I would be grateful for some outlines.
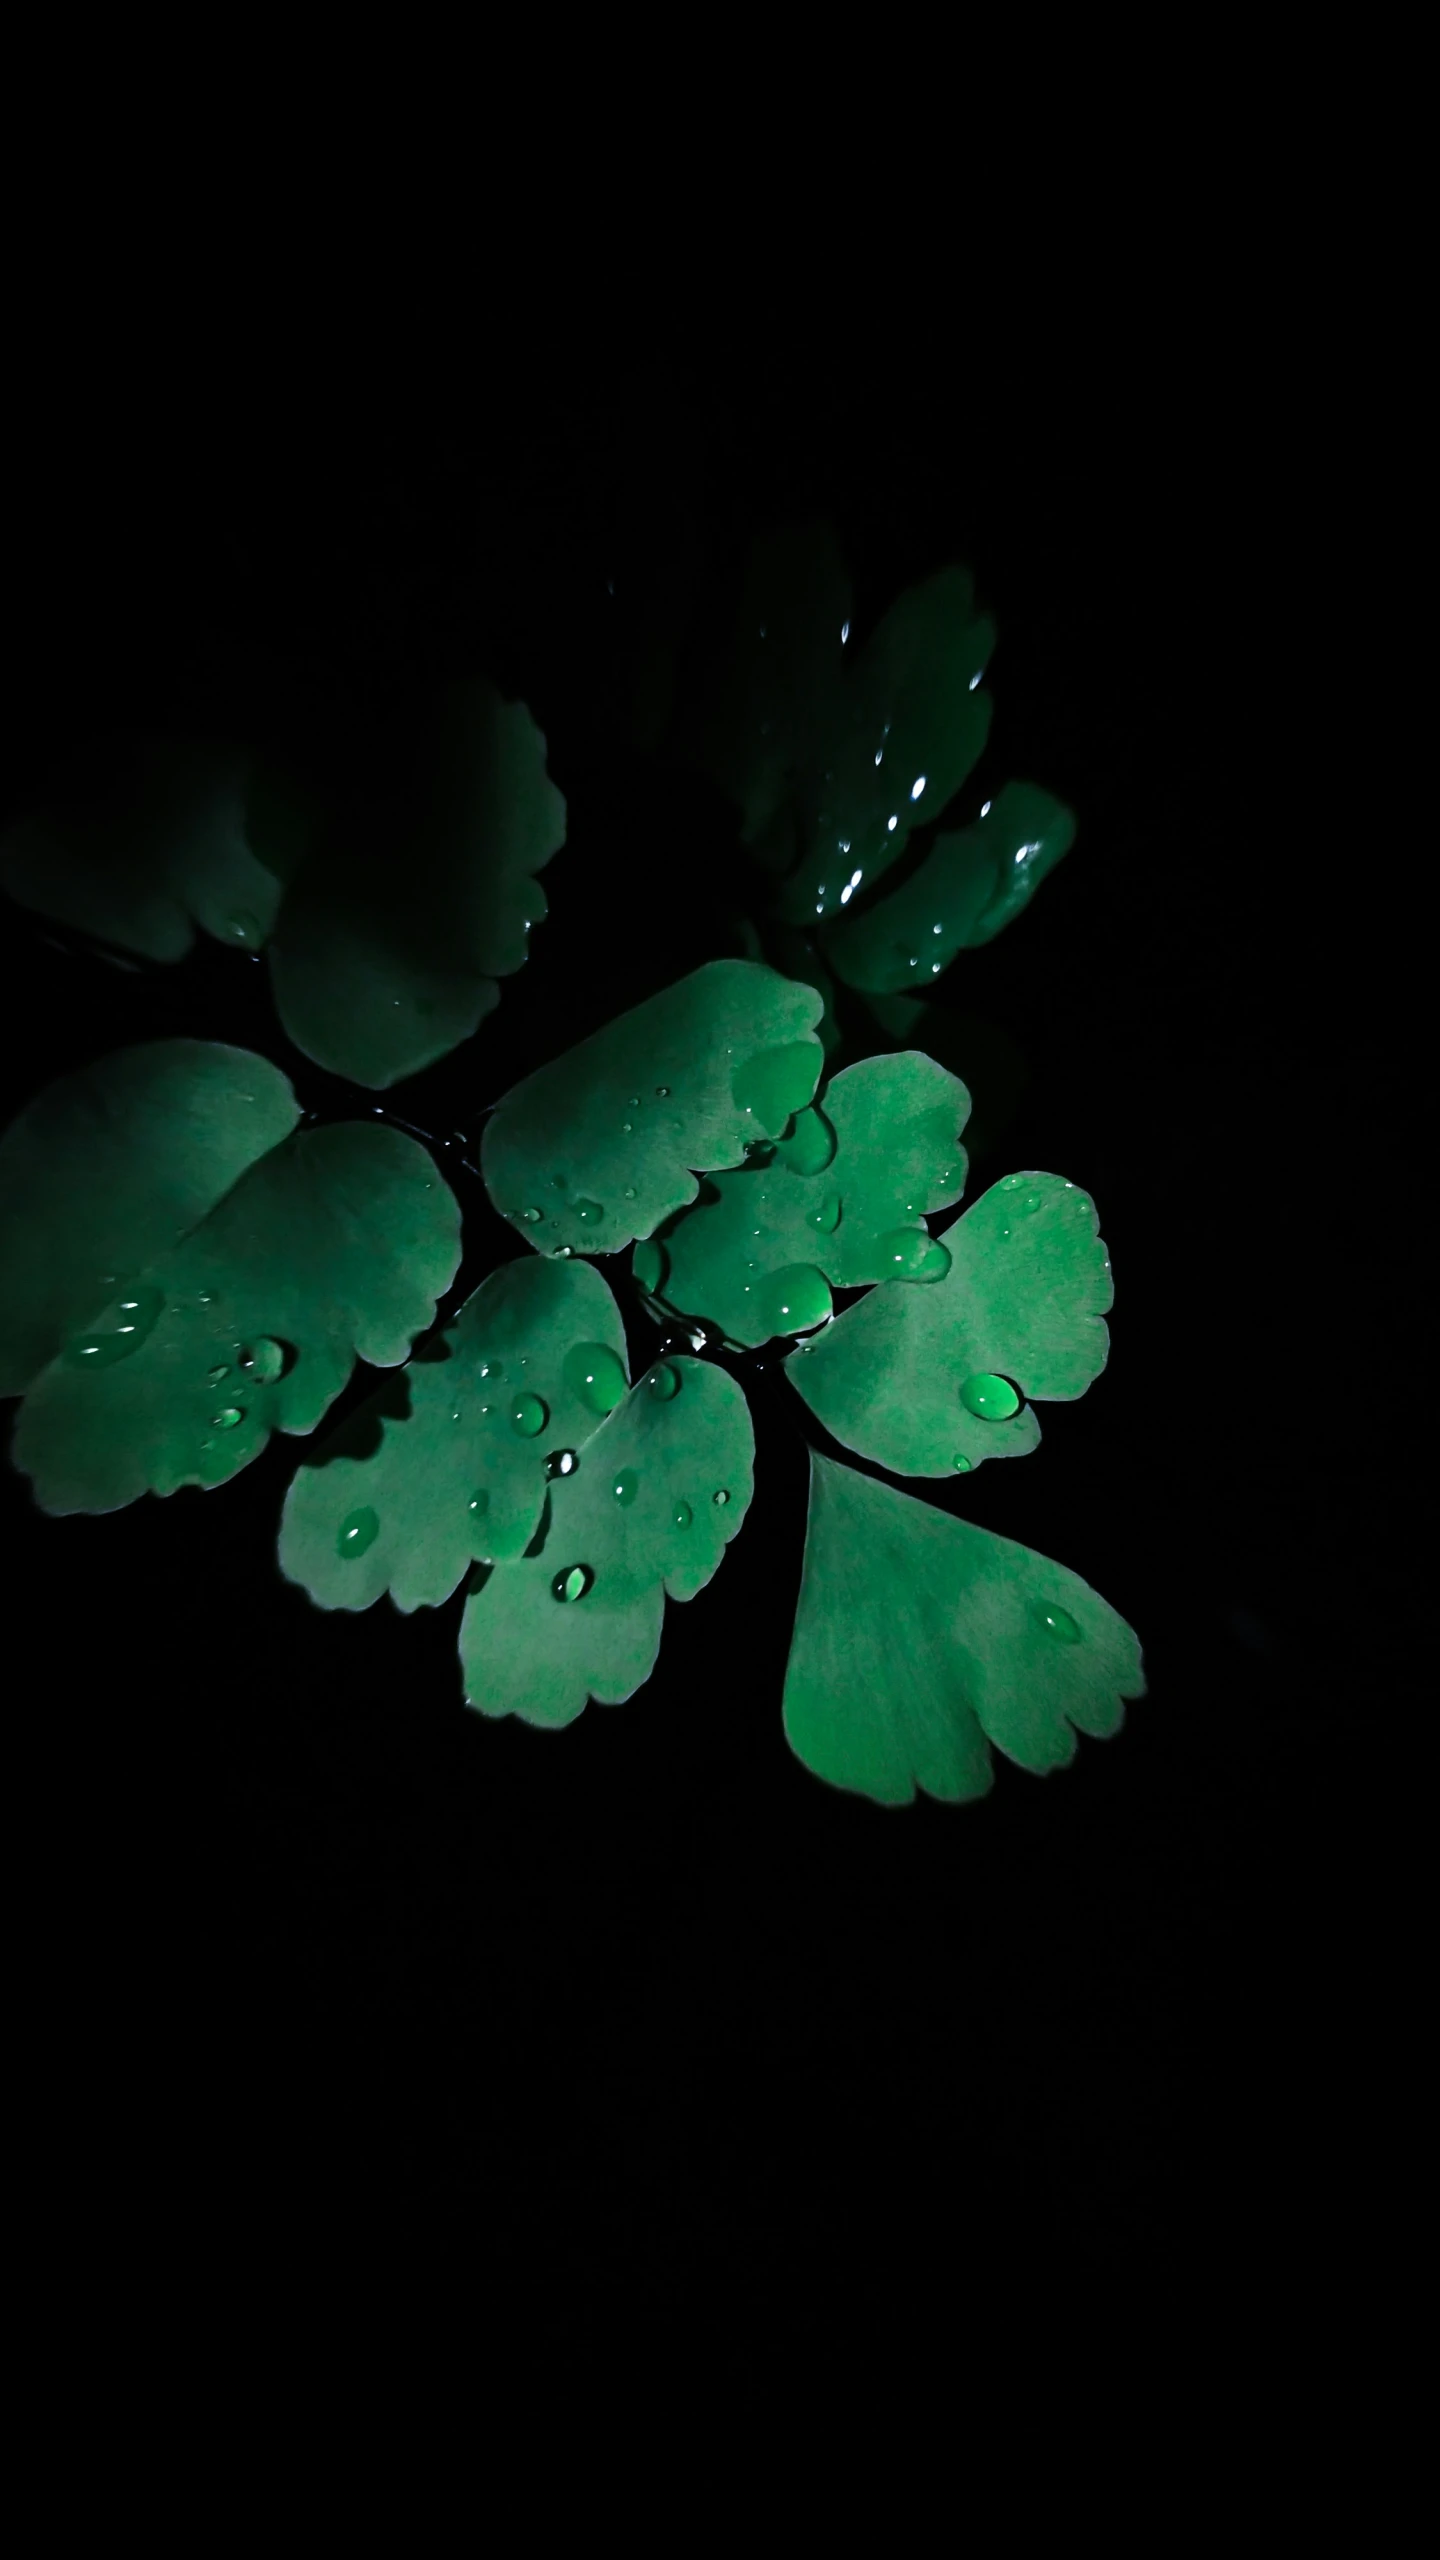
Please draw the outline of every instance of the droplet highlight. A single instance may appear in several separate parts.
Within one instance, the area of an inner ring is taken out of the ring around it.
[[[336,1539],[337,1553],[343,1557],[354,1558],[364,1553],[374,1542],[380,1525],[377,1513],[371,1506],[363,1506],[348,1514],[342,1523]]]
[[[547,1482],[573,1475],[577,1465],[576,1452],[567,1449],[551,1452],[546,1459],[545,1472]]]

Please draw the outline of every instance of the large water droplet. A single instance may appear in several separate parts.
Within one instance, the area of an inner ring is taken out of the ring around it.
[[[582,1223],[597,1223],[604,1217],[603,1205],[591,1199],[582,1196],[574,1202],[575,1212]]]
[[[588,1410],[603,1417],[616,1409],[626,1396],[627,1384],[623,1365],[614,1351],[604,1344],[591,1342],[574,1345],[566,1352],[562,1365],[562,1377],[567,1388]]]
[[[1055,1639],[1068,1644],[1080,1643],[1083,1639],[1081,1627],[1069,1612],[1055,1603],[1036,1600],[1031,1603],[1031,1612],[1040,1626]]]
[[[259,1337],[240,1353],[239,1365],[250,1380],[263,1384],[273,1383],[282,1374],[285,1364],[285,1354],[281,1344],[269,1337]]]
[[[673,1526],[682,1531],[687,1530],[692,1525],[693,1515],[691,1507],[687,1501],[680,1499],[675,1505],[672,1515]]]
[[[840,1221],[842,1205],[839,1195],[830,1195],[811,1213],[809,1222],[822,1233],[831,1234],[836,1230]]]
[[[548,1418],[546,1405],[536,1394],[523,1392],[516,1396],[510,1408],[511,1429],[519,1436],[528,1439],[538,1436]]]
[[[213,1427],[222,1430],[229,1430],[238,1426],[244,1419],[244,1408],[231,1406],[222,1409],[211,1417]]]
[[[665,1401],[673,1399],[679,1393],[682,1381],[679,1369],[668,1363],[660,1363],[651,1371],[648,1381],[649,1392],[656,1400]]]
[[[575,1451],[566,1449],[551,1452],[546,1460],[545,1473],[547,1481],[570,1476],[576,1469],[577,1459]]]
[[[908,1281],[931,1282],[940,1279],[952,1267],[949,1248],[922,1228],[890,1230],[878,1239],[877,1250],[885,1276]]]
[[[793,1171],[802,1175],[810,1175],[824,1169],[833,1159],[836,1148],[835,1132],[820,1110],[812,1105],[796,1113],[790,1136],[777,1142],[776,1155]]]
[[[128,1358],[142,1345],[152,1331],[165,1303],[159,1288],[138,1285],[109,1306],[97,1323],[75,1338],[66,1348],[65,1359],[75,1365],[95,1369],[107,1367]]]
[[[371,1506],[363,1506],[348,1514],[342,1523],[336,1541],[337,1553],[344,1557],[355,1557],[364,1553],[373,1543],[378,1533],[379,1525],[378,1515]]]
[[[1019,1410],[1021,1400],[1007,1379],[990,1373],[975,1373],[964,1381],[959,1391],[961,1402],[969,1412],[982,1420],[1004,1420]]]
[[[767,1276],[758,1287],[755,1320],[772,1333],[800,1332],[824,1322],[834,1310],[831,1293],[824,1275],[813,1266],[797,1264]]]
[[[572,1602],[584,1597],[592,1585],[594,1578],[592,1571],[588,1566],[578,1564],[556,1574],[551,1585],[553,1595],[557,1601]]]
[[[639,1485],[638,1473],[632,1466],[621,1469],[614,1479],[612,1489],[615,1497],[623,1507],[629,1507],[635,1500]]]
[[[768,1135],[778,1136],[792,1115],[809,1104],[823,1059],[823,1051],[815,1041],[789,1043],[768,1049],[745,1061],[732,1075],[732,1095],[737,1108],[754,1118]]]

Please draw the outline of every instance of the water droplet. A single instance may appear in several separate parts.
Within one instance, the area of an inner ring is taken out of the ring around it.
[[[636,1242],[632,1256],[632,1271],[636,1282],[643,1289],[652,1293],[659,1288],[664,1275],[665,1258],[661,1247],[650,1238]]]
[[[655,1091],[657,1098],[669,1098],[671,1088],[666,1084],[660,1084],[656,1086]]]
[[[201,1306],[209,1306],[214,1303],[213,1294],[209,1292],[200,1292],[196,1303]]]
[[[528,1207],[522,1212],[525,1222],[533,1224],[541,1221],[543,1213],[538,1207]]]
[[[693,1514],[688,1502],[682,1499],[676,1503],[672,1515],[673,1526],[683,1531],[688,1530],[692,1524]]]
[[[487,1360],[480,1362],[477,1375],[482,1379],[492,1379],[499,1381],[504,1379],[505,1373],[502,1365]]]
[[[1022,1204],[1023,1212],[1028,1215],[1033,1214],[1041,1208],[1041,1196],[1033,1193],[1026,1196]]]
[[[584,1597],[593,1584],[594,1577],[590,1567],[578,1564],[556,1574],[551,1585],[553,1595],[557,1601],[572,1602]]]
[[[484,1516],[488,1512],[489,1504],[489,1490],[481,1489],[471,1497],[468,1506],[469,1514],[476,1518]]]
[[[724,1507],[731,1498],[728,1489],[720,1488],[715,1491],[712,1497],[713,1504],[717,1507]]]
[[[510,1409],[511,1428],[518,1436],[528,1439],[535,1437],[542,1429],[548,1417],[545,1403],[536,1394],[526,1391],[516,1395]]]
[[[159,1288],[137,1286],[125,1297],[112,1302],[98,1322],[67,1346],[65,1358],[75,1365],[96,1369],[114,1365],[132,1355],[147,1340],[165,1304]]]
[[[246,944],[260,939],[261,929],[258,919],[249,911],[239,910],[230,915],[227,921],[227,930],[236,941]]]
[[[768,1333],[801,1332],[825,1321],[834,1308],[830,1290],[824,1275],[813,1266],[796,1264],[767,1276],[757,1291],[756,1322],[763,1322]]]
[[[820,1111],[812,1105],[796,1113],[791,1136],[779,1142],[775,1153],[796,1174],[810,1175],[824,1169],[833,1159],[836,1147],[835,1133]]]
[[[579,1198],[574,1203],[576,1213],[582,1223],[596,1223],[604,1217],[604,1211],[602,1205],[588,1198]]]
[[[839,1225],[843,1203],[838,1195],[829,1195],[811,1214],[809,1222],[821,1232],[827,1234],[833,1233]]]
[[[615,1497],[623,1507],[629,1507],[635,1500],[639,1485],[638,1473],[632,1466],[620,1470],[613,1482],[612,1490]]]
[[[961,1472],[971,1471],[971,1460],[964,1454],[958,1453],[953,1456],[952,1464],[955,1470]]]
[[[567,1244],[559,1244],[551,1249],[552,1258],[572,1258],[572,1248]]]
[[[241,1353],[239,1364],[252,1381],[264,1384],[272,1383],[281,1376],[285,1365],[285,1355],[282,1345],[269,1337],[259,1337]]]
[[[343,1557],[355,1557],[364,1553],[374,1542],[380,1525],[377,1513],[371,1506],[363,1506],[349,1513],[342,1523],[336,1540],[337,1552]]]
[[[545,1469],[546,1479],[550,1481],[573,1474],[577,1464],[576,1452],[567,1449],[553,1452],[547,1457]]]
[[[244,1420],[244,1408],[231,1406],[223,1409],[211,1417],[212,1427],[223,1430],[233,1429]]]
[[[680,1370],[669,1363],[661,1363],[651,1371],[648,1381],[649,1393],[659,1401],[672,1400],[679,1392],[682,1383]]]
[[[1017,1174],[1004,1178],[999,1187],[1006,1192],[1013,1191],[1021,1187],[1022,1177]]]
[[[624,1191],[623,1195],[626,1200],[634,1200],[637,1195],[634,1186],[627,1186]]]
[[[639,1106],[640,1102],[640,1096],[636,1094],[629,1097],[629,1106],[633,1108]]]
[[[627,1120],[621,1124],[623,1134],[633,1134],[633,1123]]]
[[[886,1276],[912,1282],[931,1282],[940,1280],[950,1268],[952,1256],[944,1243],[930,1236],[925,1227],[894,1229],[879,1237],[876,1249]]]
[[[1083,1641],[1081,1627],[1069,1612],[1055,1603],[1036,1600],[1031,1603],[1031,1613],[1040,1625],[1049,1635],[1066,1644],[1074,1644]]]
[[[228,1366],[224,1363],[213,1366],[207,1373],[207,1382],[213,1385],[219,1385],[230,1373]]]
[[[612,1349],[601,1343],[590,1342],[572,1346],[565,1354],[562,1364],[562,1376],[567,1389],[590,1411],[603,1417],[623,1402],[628,1391],[623,1364]]]
[[[452,1422],[458,1423],[461,1419],[461,1407],[457,1405],[451,1409],[451,1416]]]
[[[984,1420],[1000,1420],[1008,1418],[1019,1410],[1021,1400],[1007,1379],[990,1373],[976,1373],[966,1379],[959,1390],[961,1402],[970,1413]]]
[[[824,1054],[815,1040],[786,1044],[762,1051],[744,1062],[731,1076],[732,1097],[737,1108],[753,1117],[768,1134],[778,1136],[794,1113],[810,1103]]]

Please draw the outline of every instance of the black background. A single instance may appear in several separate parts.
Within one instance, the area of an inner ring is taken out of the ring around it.
[[[756,1377],[757,1495],[745,1532],[707,1592],[668,1616],[658,1671],[632,1701],[551,1736],[464,1709],[455,1652],[459,1598],[439,1613],[323,1615],[277,1575],[273,1536],[296,1445],[279,1439],[234,1486],[96,1519],[44,1520],[13,1470],[4,1477],[13,1822],[33,1891],[26,1957],[33,2127],[96,2252],[305,2264],[322,2245],[363,2266],[383,2244],[480,2273],[485,2303],[540,2304],[552,2340],[703,2310],[717,2336],[1056,2282],[1084,2299],[1128,2285],[1297,2302],[1351,2245],[1335,2177],[1362,1998],[1355,1942],[1367,1625],[1386,1619],[1386,1566],[1349,1557],[1335,1516],[1323,1322],[1296,1269],[1295,1229],[1386,1100],[1384,1049],[1333,1019],[1321,906],[1295,889],[1296,841],[1323,828],[1276,429],[1202,366],[1077,378],[1067,403],[857,399],[813,364],[734,370],[710,353],[586,370],[537,399],[474,389],[458,366],[391,400],[373,379],[309,395],[37,410],[15,482],[7,568],[20,647],[3,724],[7,811],[99,720],[199,726],[277,718],[338,680],[376,698],[434,668],[482,668],[532,706],[570,810],[531,961],[472,1044],[386,1100],[443,1139],[544,1057],[734,940],[733,824],[719,802],[624,742],[648,632],[702,633],[750,526],[797,511],[830,513],[852,566],[862,633],[907,579],[961,557],[999,621],[986,780],[1037,779],[1078,810],[1078,843],[1019,924],[944,981],[957,1065],[975,1090],[972,1190],[1023,1165],[1060,1170],[1096,1197],[1117,1283],[1109,1368],[1080,1404],[1047,1408],[1036,1458],[928,1493],[1083,1573],[1139,1630],[1151,1686],[1119,1736],[1043,1782],[1004,1765],[982,1805],[885,1811],[820,1786],[787,1751],[779,1699],[803,1542],[806,1416],[778,1378]],[[305,1105],[350,1107],[280,1033],[261,964],[207,945],[176,970],[118,968],[7,906],[6,1113],[82,1058],[165,1031],[253,1042],[284,1065]],[[466,1212],[466,1288],[512,1246],[453,1149],[443,1158]],[[1374,1525],[1398,1498],[1377,1464],[1364,1495]]]

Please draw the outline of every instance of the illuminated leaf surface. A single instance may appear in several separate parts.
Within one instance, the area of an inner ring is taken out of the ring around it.
[[[837,1289],[890,1279],[911,1281],[904,1294],[932,1285],[922,1274],[945,1269],[944,1249],[932,1248],[922,1222],[928,1214],[953,1206],[965,1187],[966,1155],[959,1138],[969,1112],[969,1095],[956,1077],[919,1052],[867,1058],[830,1080],[817,1107],[798,1116],[793,1136],[738,1170],[718,1173],[656,1243],[665,1258],[658,1293],[671,1309],[713,1323],[733,1342],[751,1345],[799,1329],[783,1280],[809,1269]],[[810,1294],[817,1311],[799,1322],[818,1322],[829,1311]]]
[[[650,1234],[663,1218],[696,1197],[694,1172],[739,1163],[747,1142],[782,1133],[794,1112],[808,1104],[823,1067],[824,1052],[813,1028],[822,1006],[815,991],[748,960],[713,961],[619,1018],[513,1087],[488,1118],[482,1143],[481,1169],[495,1208],[540,1252],[607,1253]]]
[[[910,1803],[918,1790],[952,1804],[980,1797],[992,1785],[991,1745],[1037,1775],[1065,1766],[1076,1754],[1078,1732],[1103,1739],[1119,1732],[1124,1700],[1145,1695],[1140,1648],[1132,1629],[1081,1577],[1049,1559],[812,1452],[806,1549],[784,1695],[784,1728],[792,1750],[817,1777],[887,1805]]]
[[[401,1132],[369,1122],[295,1132],[258,1157],[182,1236],[156,1243],[153,1181],[136,1186],[150,1217],[150,1251],[135,1254],[103,1304],[98,1286],[87,1293],[85,1317],[30,1386],[14,1429],[14,1463],[33,1478],[39,1507],[54,1513],[113,1511],[149,1490],[168,1495],[184,1485],[218,1486],[256,1458],[273,1431],[310,1432],[344,1385],[358,1356],[384,1367],[401,1363],[459,1263],[459,1208],[424,1150]],[[112,1179],[105,1192],[117,1242],[124,1223],[113,1211],[122,1185]],[[91,1245],[85,1266],[93,1273],[100,1258]],[[163,1145],[163,1124],[156,1119],[150,1136]]]
[[[823,928],[825,956],[845,983],[880,994],[915,993],[943,972],[959,950],[985,943],[1017,914],[1074,840],[1074,818],[1052,796],[1029,785],[1009,785],[995,795],[984,817],[969,829],[939,836],[916,871],[897,888],[867,906],[853,906]]]
[[[298,1470],[286,1497],[279,1544],[280,1567],[322,1607],[365,1610],[387,1591],[403,1612],[444,1602],[476,1558],[520,1558],[541,1524],[549,1465],[580,1464],[607,1411],[627,1393],[626,1346],[619,1309],[603,1279],[588,1263],[523,1260],[504,1265],[483,1282],[442,1334],[355,1411]]]
[[[689,1600],[711,1579],[748,1509],[753,1487],[753,1434],[748,1406],[738,1385],[722,1370],[682,1355],[655,1365],[587,1442],[574,1475],[551,1482],[538,1551],[481,1573],[465,1608],[460,1645],[467,1701],[488,1715],[516,1714],[535,1725],[562,1726],[575,1720],[591,1696],[603,1704],[627,1700],[652,1672],[661,1639],[664,1599]]]
[[[947,1233],[952,1267],[933,1286],[877,1290],[856,1303],[784,1363],[794,1385],[836,1440],[872,1462],[912,1476],[967,1472],[988,1458],[1027,1455],[1041,1437],[1035,1413],[1000,1391],[1007,1381],[1027,1399],[1069,1401],[1078,1398],[1104,1367],[1109,1352],[1105,1314],[1114,1302],[1109,1262],[1091,1199],[1056,1175],[1013,1174],[985,1193]]]
[[[88,1317],[100,1317],[120,1285],[175,1249],[257,1161],[291,1134],[300,1116],[289,1080],[267,1060],[234,1046],[176,1039],[123,1049],[59,1079],[35,1096],[0,1138],[0,1395],[21,1394]]]

